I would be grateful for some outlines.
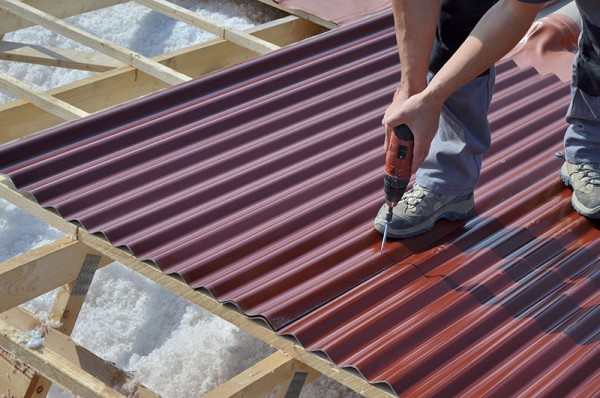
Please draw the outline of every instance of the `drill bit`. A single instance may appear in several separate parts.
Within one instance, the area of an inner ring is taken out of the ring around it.
[[[388,231],[388,227],[391,223],[391,221],[393,217],[393,208],[392,206],[388,204],[388,212],[386,216],[386,219],[384,223],[385,224],[383,234],[381,249],[382,254],[384,251],[385,246],[387,238]]]

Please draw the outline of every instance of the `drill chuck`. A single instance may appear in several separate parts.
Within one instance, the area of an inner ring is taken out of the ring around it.
[[[398,177],[391,176],[386,173],[384,176],[384,194],[387,205],[391,208],[395,207],[402,197],[405,191],[410,179]]]

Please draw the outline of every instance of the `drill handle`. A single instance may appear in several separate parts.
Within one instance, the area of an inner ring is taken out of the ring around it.
[[[395,128],[389,140],[386,154],[385,173],[391,176],[409,180],[411,176],[411,170],[414,145],[414,137],[410,129],[407,125],[403,124]]]

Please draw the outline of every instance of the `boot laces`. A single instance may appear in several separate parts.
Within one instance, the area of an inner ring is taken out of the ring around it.
[[[427,190],[422,187],[415,185],[412,189],[407,192],[400,201],[405,204],[409,208],[414,208],[418,206],[423,200],[426,197],[434,194],[432,192]]]
[[[588,163],[584,163],[577,165],[577,171],[582,174],[582,179],[585,183],[593,185],[600,188],[600,164]]]

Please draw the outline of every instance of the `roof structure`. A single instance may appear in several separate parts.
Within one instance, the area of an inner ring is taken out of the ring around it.
[[[384,13],[218,73],[194,80],[0,147],[0,172],[8,175],[18,190],[32,194],[42,207],[54,209],[60,216],[108,239],[113,246],[132,252],[137,259],[154,263],[163,274],[181,277],[191,288],[207,292],[223,303],[234,303],[247,317],[264,319],[278,335],[293,336],[306,350],[323,353],[338,366],[359,371],[367,380],[397,394],[421,396],[598,395],[600,370],[600,224],[577,215],[570,206],[570,192],[557,177],[570,88],[553,75],[540,76],[533,68],[520,68],[511,60],[500,62],[491,113],[492,147],[486,156],[476,196],[476,214],[462,222],[440,222],[434,230],[416,238],[388,242],[385,255],[378,252],[382,237],[372,229],[372,220],[382,202],[383,139],[379,120],[400,76],[391,13]]]

